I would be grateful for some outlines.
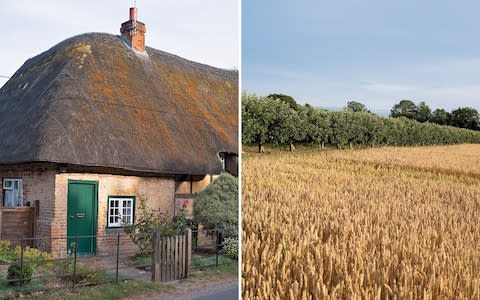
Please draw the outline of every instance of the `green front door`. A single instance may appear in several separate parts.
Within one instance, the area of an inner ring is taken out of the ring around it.
[[[78,246],[77,253],[82,254],[95,254],[96,248],[96,239],[95,237],[96,229],[98,181],[87,181],[69,180],[68,185],[68,197],[67,220],[67,248],[69,252],[73,253],[73,248],[76,240]]]

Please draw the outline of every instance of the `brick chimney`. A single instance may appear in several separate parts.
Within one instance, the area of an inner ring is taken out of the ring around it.
[[[143,52],[145,48],[145,38],[146,28],[145,24],[137,20],[137,7],[131,7],[130,10],[130,20],[121,24],[120,32],[123,38],[124,37],[130,42],[130,46],[134,49],[138,51]]]

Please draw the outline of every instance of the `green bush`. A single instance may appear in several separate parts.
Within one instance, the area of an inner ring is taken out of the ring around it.
[[[221,251],[221,254],[231,259],[237,260],[238,259],[239,247],[238,239],[236,238],[225,238],[222,244],[223,247]]]
[[[50,253],[42,251],[38,249],[29,247],[25,247],[24,250],[23,255],[24,261],[28,262],[35,269],[46,262],[47,262],[45,266],[50,267],[52,263],[48,261],[53,260],[53,257]],[[17,258],[21,256],[21,248],[20,246],[16,246],[15,250],[15,254]]]
[[[17,255],[14,250],[10,247],[10,243],[11,244],[9,240],[3,240],[1,241],[0,242],[0,261],[6,263],[10,263],[16,260]]]
[[[37,267],[45,262],[47,262],[53,258],[51,254],[34,248],[28,247],[24,247],[23,254],[23,260],[31,265],[33,269],[36,269]],[[0,261],[6,263],[11,263],[16,261],[20,259],[21,255],[21,247],[17,246],[13,249],[12,249],[10,240],[2,240],[0,243]],[[48,263],[45,267],[49,267],[52,263]]]
[[[16,261],[12,263],[11,263],[8,269],[7,279],[9,280],[9,285],[19,285],[30,282],[33,274],[33,268],[30,264],[24,263],[22,268],[21,262]]]
[[[223,237],[234,237],[238,235],[238,179],[227,173],[222,173],[216,180],[211,183],[202,191],[198,194],[194,201],[194,208],[193,212],[194,216],[194,220],[196,224],[202,224],[206,230],[220,229],[224,230]]]
[[[74,266],[74,262],[75,262],[73,257],[68,257],[68,258],[57,262],[54,267],[55,274],[65,282],[72,282],[75,280],[75,283],[80,285],[84,284],[93,283],[100,281],[104,275],[105,271],[98,271],[93,264],[91,265],[77,261],[75,268],[75,279],[73,274]]]
[[[144,254],[152,251],[152,235],[155,230],[159,229],[162,236],[172,236],[182,234],[186,228],[188,223],[185,210],[181,209],[175,218],[169,218],[157,210],[154,210],[147,206],[145,198],[140,197],[139,205],[138,209],[139,213],[134,224],[124,224],[124,230],[130,238],[140,249],[140,254]]]

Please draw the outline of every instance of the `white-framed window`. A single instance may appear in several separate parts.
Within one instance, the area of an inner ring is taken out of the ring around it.
[[[23,207],[23,183],[22,179],[4,178],[3,181],[3,203],[4,207]]]
[[[133,224],[134,220],[135,197],[129,196],[109,196],[108,199],[107,227],[120,227],[126,224]]]

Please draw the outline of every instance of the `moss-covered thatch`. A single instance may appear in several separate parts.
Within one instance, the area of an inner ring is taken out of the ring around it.
[[[93,33],[77,36],[64,41],[45,52],[27,61],[3,87],[0,91],[0,164],[45,161],[80,165],[109,167],[141,171],[182,174],[220,173],[221,165],[217,152],[237,153],[238,105],[238,72],[220,69],[197,63],[151,48],[146,48],[148,56],[137,54],[127,47],[119,36]]]

